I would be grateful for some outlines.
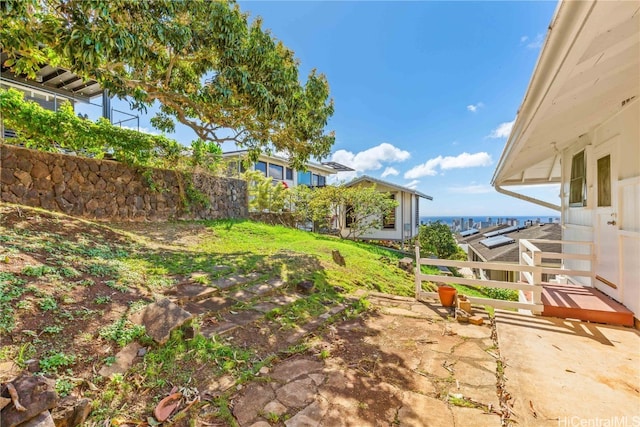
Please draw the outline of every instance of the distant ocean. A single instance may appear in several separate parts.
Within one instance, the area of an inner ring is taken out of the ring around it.
[[[559,222],[560,218],[559,216],[491,216],[420,216],[420,222],[425,224],[432,223],[439,221],[453,227],[454,222],[459,223],[463,219],[465,224],[467,224],[470,217],[474,225],[484,222],[488,222],[493,225],[506,223],[513,219],[518,220],[517,225],[524,225],[527,221],[544,223],[555,222]]]

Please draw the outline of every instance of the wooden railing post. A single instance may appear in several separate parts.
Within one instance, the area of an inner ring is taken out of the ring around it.
[[[533,304],[542,304],[542,263],[542,255],[541,250],[537,248],[532,252],[533,264],[533,269],[532,273],[533,281],[533,290],[532,292]],[[541,314],[541,311],[531,311],[535,314]]]
[[[416,261],[415,268],[415,298],[418,299],[422,290],[421,285],[421,273],[420,254],[420,250],[419,239],[416,239],[415,248]]]

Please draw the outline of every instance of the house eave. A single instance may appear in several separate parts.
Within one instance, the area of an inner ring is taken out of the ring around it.
[[[493,186],[523,185],[561,182],[559,155],[579,137],[591,131],[628,106],[629,102],[638,99],[640,76],[640,6],[637,2],[611,1],[565,1],[560,2],[548,31],[546,40],[511,132],[491,181]]]

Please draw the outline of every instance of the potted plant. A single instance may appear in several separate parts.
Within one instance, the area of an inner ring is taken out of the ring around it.
[[[457,292],[455,288],[449,285],[445,284],[438,284],[438,295],[442,306],[447,307],[454,307],[455,303]]]

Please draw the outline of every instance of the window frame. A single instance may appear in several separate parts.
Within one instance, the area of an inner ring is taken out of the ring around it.
[[[587,195],[586,174],[587,176],[586,154],[585,149],[576,153],[572,156],[569,183],[569,187],[568,202],[570,207],[583,207],[587,206]],[[578,195],[580,196],[580,200],[578,200]]]
[[[272,163],[268,163],[268,169],[269,177],[270,177],[277,180],[284,180],[284,166]],[[274,176],[272,173],[273,169],[278,170],[279,168],[279,176]]]
[[[269,175],[267,175],[268,171],[268,166],[267,162],[261,161],[256,161],[254,165],[254,170],[258,171],[263,173],[265,177]],[[264,170],[263,170],[258,166],[264,165]]]
[[[391,211],[382,215],[382,220],[383,230],[396,230],[397,221],[396,208],[393,208]],[[396,201],[396,194],[390,194],[389,199]],[[390,219],[393,219],[393,223],[391,223]]]
[[[298,171],[297,180],[297,185],[305,185],[309,187],[311,187],[311,175],[312,175],[310,171]],[[308,177],[308,182],[304,182],[301,178],[302,177]]]

